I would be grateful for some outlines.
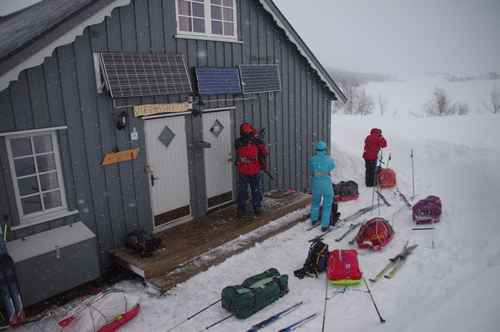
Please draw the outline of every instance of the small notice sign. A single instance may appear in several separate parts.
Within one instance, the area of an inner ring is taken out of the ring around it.
[[[139,151],[139,148],[134,148],[136,149],[132,149],[121,151],[114,153],[110,153],[106,154],[102,163],[102,165],[109,165],[125,161],[137,159]]]
[[[134,113],[135,117],[139,117],[158,114],[163,113],[174,113],[187,112],[191,108],[191,104],[186,102],[187,103],[180,103],[158,104],[147,104],[134,106]]]

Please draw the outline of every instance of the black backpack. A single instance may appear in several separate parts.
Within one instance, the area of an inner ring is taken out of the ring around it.
[[[160,248],[161,244],[161,239],[153,237],[149,235],[143,230],[138,230],[130,232],[127,236],[126,245],[127,249],[128,248],[142,257],[147,257],[152,256],[154,252]]]
[[[294,274],[297,278],[302,279],[306,276],[312,277],[313,276],[318,277],[318,273],[325,271],[327,267],[328,256],[329,252],[328,249],[328,245],[319,239],[311,243],[309,250],[308,255],[302,269],[294,270]]]
[[[358,186],[356,182],[351,180],[349,181],[342,181],[339,183],[334,185],[334,192],[335,196],[353,196],[359,194],[358,190]]]
[[[338,212],[338,205],[336,201],[335,200],[332,204],[331,210],[330,221],[330,226],[335,226],[335,224],[339,221],[341,214],[342,213]],[[319,219],[321,219],[322,212],[323,208],[323,206],[320,206],[320,210]],[[310,218],[310,214],[309,213],[308,218]]]
[[[338,212],[338,206],[337,202],[333,202],[332,207],[330,220],[330,224],[331,226],[335,226],[339,220],[342,213]]]

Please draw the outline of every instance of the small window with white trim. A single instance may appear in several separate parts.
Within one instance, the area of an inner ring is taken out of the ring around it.
[[[234,0],[176,0],[177,24],[177,30],[179,36],[203,37],[207,39],[237,40],[236,4]]]
[[[40,217],[64,211],[67,210],[60,157],[58,146],[57,136],[55,131],[45,131],[39,132],[6,136],[7,149],[11,172],[21,224],[26,224],[34,222]]]

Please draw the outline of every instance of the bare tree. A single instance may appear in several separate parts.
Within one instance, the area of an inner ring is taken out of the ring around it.
[[[353,114],[353,105],[354,93],[355,87],[350,85],[344,88],[345,95],[347,99],[346,103],[342,106],[344,114]]]
[[[490,98],[489,103],[490,104],[483,102],[483,104],[486,109],[494,114],[496,114],[500,113],[500,90],[499,88],[498,90],[496,86],[494,86],[490,94]]]
[[[432,99],[426,104],[425,109],[425,113],[430,116],[442,116],[454,114],[454,108],[445,91],[440,88],[436,88],[433,93]]]
[[[368,115],[372,113],[375,106],[375,105],[372,99],[366,92],[364,89],[356,89],[355,94],[353,100],[353,114],[366,115]]]
[[[385,108],[387,104],[387,101],[383,98],[381,94],[379,92],[378,97],[378,104],[380,112],[380,115],[383,116],[385,112]]]
[[[469,108],[467,103],[455,103],[453,106],[453,114],[461,115],[465,115],[469,113]]]
[[[344,114],[353,115],[357,114],[362,115],[367,115],[372,113],[375,105],[371,97],[367,94],[365,90],[360,88],[360,85],[358,81],[351,79],[350,80],[346,79],[347,80],[341,80],[339,83],[347,99],[346,103],[336,102],[336,111],[340,111],[344,113]]]

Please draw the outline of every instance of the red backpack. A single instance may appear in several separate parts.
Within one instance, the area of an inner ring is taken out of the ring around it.
[[[333,185],[333,188],[335,196],[335,201],[340,202],[344,202],[348,201],[355,200],[359,197],[358,186],[356,182],[351,180],[349,181],[341,181],[340,183]]]
[[[253,175],[258,174],[261,168],[258,157],[259,157],[259,152],[258,147],[253,140],[248,140],[238,147],[237,152],[237,156],[238,158],[237,163],[237,167],[239,172],[245,175]]]
[[[384,247],[391,241],[394,235],[394,231],[392,227],[387,220],[377,217],[367,221],[360,229],[356,238],[357,243],[359,248],[366,249],[371,249],[375,251],[381,250]]]
[[[341,285],[345,286],[358,284],[362,279],[362,273],[359,267],[359,263],[357,257],[357,251],[354,249],[334,249],[329,255],[327,269],[327,276],[330,282],[335,285]]]
[[[436,223],[440,221],[440,217],[442,212],[442,204],[440,198],[436,196],[431,195],[421,200],[414,205],[412,209],[412,213],[413,219],[416,224],[423,224]]]
[[[378,181],[380,188],[388,188],[395,187],[396,185],[396,174],[393,169],[387,168],[381,168],[378,175]]]

